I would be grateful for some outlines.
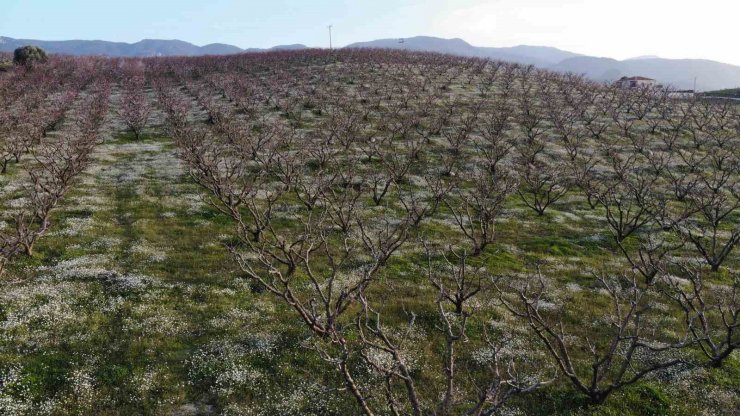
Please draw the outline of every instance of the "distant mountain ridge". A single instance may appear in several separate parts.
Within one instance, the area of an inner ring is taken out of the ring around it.
[[[480,47],[474,46],[459,38],[447,39],[425,36],[399,39],[383,39],[366,42],[355,43],[345,46],[349,48],[377,48],[400,49],[416,51],[429,51],[464,56],[502,60],[511,62],[541,66],[553,65],[566,59],[583,55],[558,49],[553,47],[519,45],[521,46],[499,48],[493,47]]]
[[[612,82],[623,76],[643,76],[656,79],[660,83],[680,89],[693,89],[696,77],[696,89],[700,91],[740,87],[740,67],[715,61],[696,59],[666,59],[653,56],[642,56],[621,61],[615,59],[586,56],[550,47],[524,45],[505,48],[477,47],[470,44],[461,39],[446,39],[424,36],[403,39],[383,39],[367,42],[356,43],[346,46],[356,48],[384,48],[436,52],[456,55],[495,59],[524,64],[531,64],[544,69],[582,74],[593,80],[601,82]]]
[[[199,46],[180,40],[169,40],[147,39],[134,43],[114,42],[94,40],[45,41],[28,39],[17,39],[6,37],[0,37],[0,52],[11,52],[16,48],[30,44],[39,46],[51,53],[74,55],[99,55],[121,57],[176,56],[223,55],[247,52],[258,52],[276,50],[306,49],[308,47],[300,44],[290,45],[282,45],[267,49],[253,48],[246,50],[232,45],[217,43]]]
[[[595,81],[606,82],[612,81],[623,76],[637,75],[649,77],[657,80],[662,84],[672,86],[678,89],[693,89],[696,80],[696,90],[701,91],[716,90],[740,86],[740,66],[736,66],[709,60],[697,59],[673,59],[655,58],[633,59],[621,61],[608,58],[587,57],[570,58],[548,68],[556,71],[580,73]]]
[[[417,36],[408,38],[381,39],[350,44],[346,48],[382,48],[432,52],[463,56],[500,60],[536,66],[544,69],[582,74],[593,80],[601,82],[611,82],[623,76],[644,76],[656,79],[661,83],[680,89],[693,89],[695,78],[698,91],[726,89],[740,87],[740,67],[715,61],[698,59],[665,59],[650,55],[620,61],[609,58],[587,56],[546,46],[483,47],[475,46],[459,38],[447,39],[428,36]],[[279,50],[298,50],[307,48],[304,44],[282,45],[266,49],[252,48],[244,49],[231,45],[218,43],[201,46],[178,40],[164,40],[146,39],[132,44],[97,40],[43,41],[0,37],[0,52],[12,52],[15,48],[31,44],[39,46],[52,53],[75,55],[99,55],[129,57],[218,55]]]

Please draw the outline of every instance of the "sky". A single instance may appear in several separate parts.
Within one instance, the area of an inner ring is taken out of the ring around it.
[[[327,25],[333,25],[334,46],[382,38],[400,38],[422,35],[464,39],[474,45],[502,47],[524,44],[550,46],[583,54],[624,59],[645,55],[656,55],[666,58],[704,58],[740,65],[739,32],[737,18],[740,14],[740,0],[382,0],[240,0],[0,0],[0,36],[46,40],[91,39],[132,42],[147,38],[180,39],[199,45],[211,43],[227,43],[246,48],[298,43],[319,47],[329,46]]]

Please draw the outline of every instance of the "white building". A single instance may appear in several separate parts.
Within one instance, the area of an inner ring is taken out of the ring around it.
[[[676,91],[672,91],[668,92],[668,96],[669,98],[680,99],[689,99],[694,98],[696,94],[694,90],[680,90]]]
[[[632,77],[623,77],[616,81],[615,85],[621,88],[633,89],[638,88],[645,88],[654,87],[657,85],[657,81],[653,79],[639,76],[634,76]]]

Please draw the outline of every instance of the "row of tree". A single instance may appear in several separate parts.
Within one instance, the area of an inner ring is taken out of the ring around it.
[[[673,101],[664,90],[623,90],[521,66],[431,55],[349,51],[336,54],[287,54],[152,62],[152,74],[173,74],[153,80],[172,136],[176,140],[195,180],[212,194],[212,204],[234,220],[237,241],[230,249],[247,277],[290,307],[313,336],[311,347],[334,368],[364,413],[492,414],[514,395],[529,392],[560,377],[594,403],[602,403],[611,393],[670,367],[720,366],[740,344],[737,261],[732,254],[740,236],[738,217],[738,113],[735,106],[697,101]],[[487,258],[498,240],[495,229],[513,203],[532,209],[536,221],[547,221],[547,212],[581,206],[602,218],[595,231],[610,231],[616,251],[628,264],[623,270],[595,271],[588,289],[566,293],[555,276],[534,265],[525,274],[492,273]],[[402,278],[389,270],[402,255],[418,265]],[[407,285],[414,286],[414,307],[400,310]],[[192,118],[200,110],[208,114],[203,121]],[[528,325],[529,331],[518,333],[518,322]],[[723,273],[720,267],[729,259],[733,264]],[[690,257],[698,254],[707,269]]]
[[[95,71],[100,62],[82,60],[61,59],[43,67],[19,67],[0,80],[0,161],[4,178],[2,196],[5,211],[3,216],[4,226],[0,231],[0,271],[9,260],[20,254],[32,255],[36,242],[51,228],[51,213],[74,183],[75,178],[89,165],[91,152],[99,140],[101,128],[107,116],[111,83],[104,77],[98,77]],[[12,162],[20,167],[13,175],[8,175],[8,168]]]
[[[49,213],[87,162],[106,109],[111,84],[119,83],[116,113],[138,139],[151,120],[154,95],[194,180],[210,193],[212,205],[233,220],[235,242],[229,249],[256,292],[268,292],[291,309],[310,336],[308,346],[334,368],[347,393],[365,413],[493,414],[509,399],[553,383],[570,385],[592,403],[601,403],[614,392],[667,370],[723,365],[740,344],[736,249],[740,236],[739,144],[740,116],[730,104],[672,100],[665,89],[624,90],[592,83],[578,77],[504,63],[407,52],[346,50],[269,53],[223,57],[75,61],[77,72],[95,76],[71,89],[59,85],[67,60],[47,67],[18,68],[0,79],[4,139],[34,157],[23,164],[31,179],[29,213],[17,216],[11,233],[2,234],[4,258],[24,250],[32,253],[33,243],[49,227]],[[575,215],[590,232],[612,236],[602,247],[614,257],[612,269],[590,271],[589,285],[566,291],[563,276],[546,264],[535,264],[518,271],[500,269],[494,260],[502,222],[524,229],[531,223],[543,225],[563,212]],[[75,134],[43,138],[72,104],[81,102]],[[23,145],[17,132],[28,123],[36,127],[34,139]]]

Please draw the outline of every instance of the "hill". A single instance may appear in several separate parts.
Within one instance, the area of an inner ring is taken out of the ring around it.
[[[501,61],[471,64],[471,58],[373,49],[324,50],[218,56],[135,59],[57,57],[30,70],[18,66],[0,77],[0,415],[207,415],[228,414],[381,415],[385,414],[642,415],[736,414],[740,373],[736,326],[740,311],[740,213],[737,108],[708,100],[667,100],[658,89],[612,93],[590,81]]]
[[[694,87],[694,79],[696,76],[696,88],[701,91],[728,88],[740,85],[740,67],[715,61],[695,59],[674,59],[652,58],[620,61],[608,58],[600,58],[583,56],[567,59],[549,68],[557,71],[581,73],[597,81],[612,81],[622,76],[639,75],[653,78],[664,84],[680,89],[690,89]]]
[[[580,56],[579,54],[561,50],[553,47],[519,45],[521,46],[499,48],[493,47],[482,47],[474,46],[459,38],[448,39],[426,36],[418,36],[404,39],[381,39],[372,41],[355,43],[345,46],[349,48],[374,48],[401,49],[413,51],[425,51],[472,57],[487,58],[525,64],[531,64],[539,66],[545,66],[557,63],[565,59]]]
[[[124,57],[169,56],[225,55],[246,52],[259,52],[277,49],[306,49],[305,45],[298,44],[277,46],[269,49],[253,48],[246,50],[233,45],[217,43],[200,46],[180,40],[145,39],[135,43],[111,42],[107,41],[93,40],[48,41],[28,39],[17,39],[6,37],[0,37],[0,52],[11,52],[16,48],[30,44],[39,46],[51,53],[74,55],[98,55]]]
[[[663,84],[680,89],[693,89],[695,77],[697,90],[711,90],[735,87],[740,84],[740,67],[715,61],[696,59],[666,59],[653,56],[642,56],[621,61],[609,58],[585,56],[551,47],[521,45],[513,47],[499,48],[474,46],[461,39],[446,39],[424,36],[402,39],[384,39],[356,43],[346,46],[350,48],[384,48],[434,52],[500,60],[524,64],[532,64],[544,69],[549,69],[561,72],[572,72],[582,74],[595,81],[610,82],[624,76],[639,75],[654,78]]]
[[[624,76],[638,75],[654,78],[663,84],[680,89],[693,89],[695,77],[698,91],[733,88],[740,85],[740,67],[715,61],[698,59],[666,59],[655,56],[642,56],[620,61],[609,58],[587,56],[546,46],[521,45],[512,47],[487,47],[475,46],[459,38],[448,39],[429,36],[418,36],[403,39],[389,38],[349,44],[345,48],[382,48],[432,52],[513,62],[561,72],[572,72],[582,74],[595,81],[610,82]],[[37,45],[52,53],[75,55],[99,55],[128,57],[220,55],[253,52],[307,49],[303,44],[281,45],[266,49],[254,48],[243,49],[232,45],[217,43],[201,46],[178,40],[146,39],[132,44],[94,40],[46,41],[0,37],[0,52],[12,52],[15,48],[30,44]]]
[[[733,88],[731,89],[726,89],[714,91],[708,91],[704,94],[707,96],[714,97],[719,97],[736,99],[740,99],[740,88]]]

